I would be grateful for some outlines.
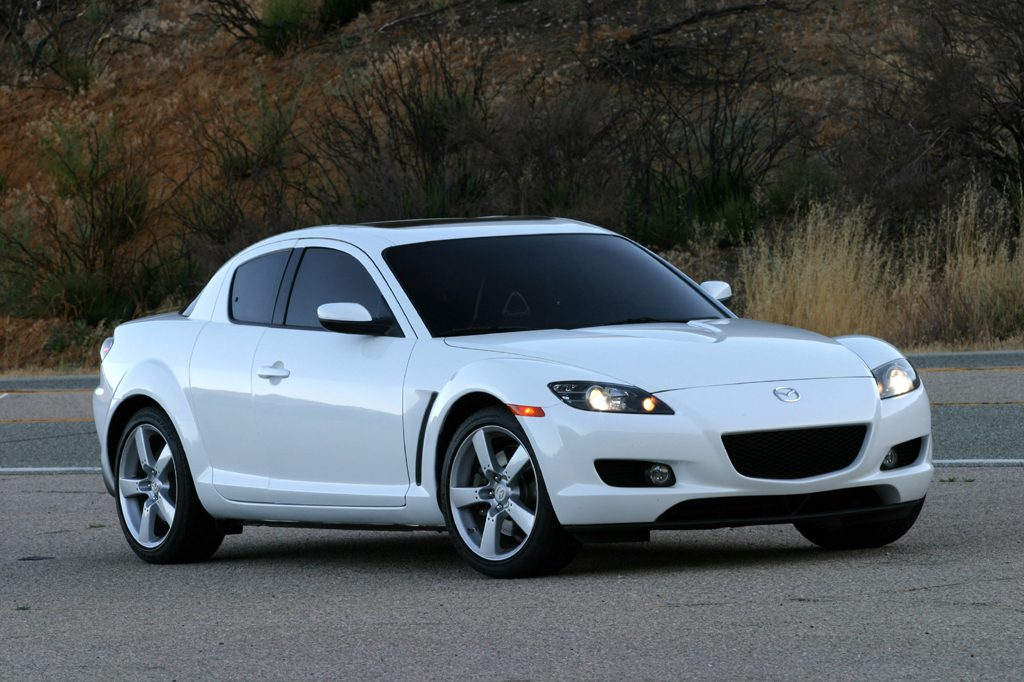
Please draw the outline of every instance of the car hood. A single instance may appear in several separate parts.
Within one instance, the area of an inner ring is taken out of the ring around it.
[[[504,353],[569,365],[562,380],[587,380],[587,370],[652,392],[729,384],[823,378],[871,377],[870,370],[857,355],[831,338],[791,327],[742,319],[716,319],[681,323],[664,323],[564,330],[543,330],[446,338],[446,343],[453,347]]]

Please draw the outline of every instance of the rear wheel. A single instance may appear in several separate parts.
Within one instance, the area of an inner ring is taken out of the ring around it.
[[[796,528],[805,538],[824,549],[837,550],[863,549],[880,547],[896,541],[906,534],[916,522],[924,503],[924,498],[908,510],[906,516],[883,521],[859,523],[854,519],[835,519],[803,522],[794,524]]]
[[[444,464],[441,484],[442,508],[449,533],[460,555],[476,570],[492,577],[509,578],[533,576],[557,571],[571,561],[580,544],[560,526],[551,506],[535,456],[522,429],[513,415],[507,409],[495,407],[482,410],[470,417],[457,431],[448,449]]]
[[[206,559],[216,551],[225,536],[217,530],[215,522],[203,508],[196,495],[190,471],[178,436],[168,417],[157,408],[144,408],[135,414],[125,428],[119,445],[116,465],[117,509],[121,527],[130,546],[140,558],[152,563],[175,563]]]

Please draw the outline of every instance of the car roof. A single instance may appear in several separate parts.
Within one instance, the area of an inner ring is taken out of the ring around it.
[[[423,242],[493,236],[507,236],[533,234],[595,233],[610,234],[609,230],[571,219],[552,217],[507,216],[490,216],[477,218],[456,218],[392,221],[345,225],[322,225],[278,234],[249,247],[245,251],[278,241],[298,239],[337,239],[357,246],[368,251],[382,251],[391,246]]]

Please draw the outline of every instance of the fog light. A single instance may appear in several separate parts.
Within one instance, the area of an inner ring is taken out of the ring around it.
[[[646,476],[651,485],[661,487],[670,485],[675,482],[673,471],[669,466],[662,464],[654,464],[646,469]]]
[[[895,468],[898,464],[899,460],[899,456],[895,449],[890,449],[885,456],[881,465],[881,470],[887,470]]]

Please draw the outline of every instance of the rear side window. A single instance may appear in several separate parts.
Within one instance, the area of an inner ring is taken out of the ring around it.
[[[306,248],[296,275],[288,305],[285,322],[286,326],[321,328],[316,311],[319,306],[326,303],[351,302],[362,304],[374,319],[392,319],[392,314],[380,291],[367,271],[352,255],[332,249],[318,248]]]
[[[281,250],[255,258],[243,264],[236,269],[232,284],[229,309],[231,318],[237,322],[253,324],[271,324],[276,299],[289,254],[289,250]]]

